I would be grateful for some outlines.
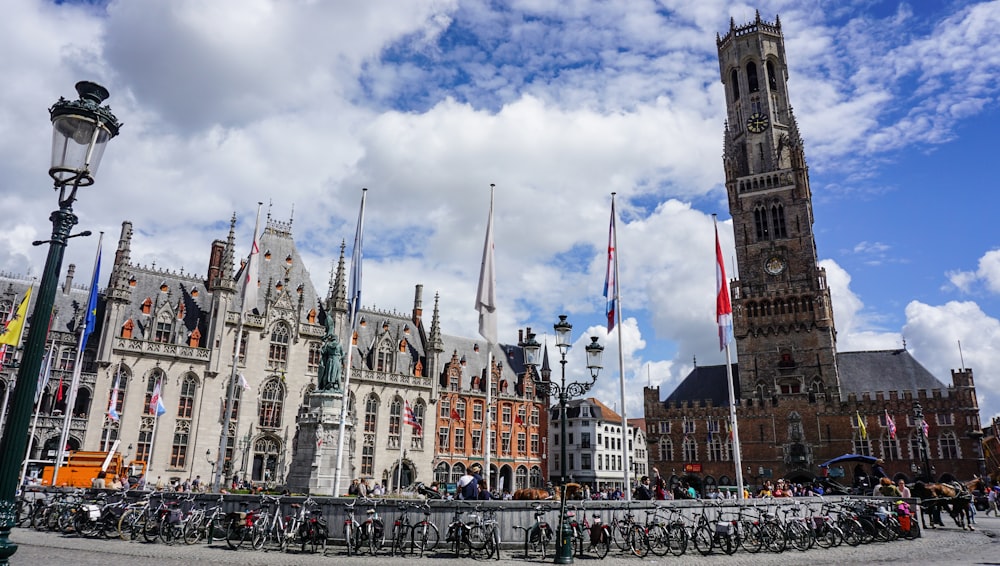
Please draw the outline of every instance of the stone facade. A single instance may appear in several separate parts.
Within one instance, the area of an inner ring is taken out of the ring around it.
[[[968,478],[982,470],[981,433],[972,370],[965,368],[952,372],[951,386],[945,386],[905,351],[837,352],[833,310],[824,270],[818,266],[811,195],[804,149],[789,99],[788,72],[780,20],[765,23],[757,13],[756,21],[737,27],[733,21],[727,34],[716,39],[727,109],[723,163],[741,279],[730,282],[737,361],[732,365],[744,480],[752,486],[771,476],[804,481],[826,472],[817,465],[842,454],[857,453],[883,458],[888,474],[913,479],[924,466],[937,479],[950,476]],[[645,389],[644,403],[651,462],[675,481],[686,475],[694,483],[707,486],[735,484],[725,365],[696,367],[664,401],[658,387]],[[918,403],[929,425],[925,460],[920,422],[914,414]],[[847,484],[852,483],[855,463],[830,468],[830,475],[845,474]]]

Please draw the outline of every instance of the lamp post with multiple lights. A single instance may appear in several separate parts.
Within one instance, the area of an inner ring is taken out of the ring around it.
[[[25,455],[27,436],[46,340],[47,322],[53,307],[64,253],[69,237],[89,235],[87,231],[72,235],[70,231],[79,221],[72,208],[79,188],[92,185],[107,142],[119,133],[121,125],[108,106],[100,106],[110,95],[104,87],[88,81],[76,83],[79,99],[72,101],[61,98],[49,110],[53,127],[52,158],[49,173],[59,194],[59,209],[51,213],[52,235],[48,241],[35,241],[33,245],[50,244],[18,372],[10,413],[0,444],[0,517],[0,565],[7,565],[18,547],[8,537],[16,519],[16,497],[22,460]]]
[[[556,337],[556,344],[561,356],[561,384],[534,378],[534,372],[539,363],[541,346],[537,341],[534,334],[529,334],[523,346],[525,365],[535,382],[536,391],[546,396],[557,396],[559,404],[560,426],[560,481],[562,491],[559,536],[557,552],[554,563],[567,564],[573,563],[572,528],[566,516],[566,501],[565,492],[567,476],[567,429],[566,404],[569,399],[586,394],[594,384],[600,371],[604,347],[597,342],[597,337],[591,337],[591,343],[586,346],[587,364],[591,377],[590,382],[578,382],[566,383],[566,357],[572,345],[571,334],[572,326],[567,320],[567,315],[560,315],[559,320],[554,326]]]

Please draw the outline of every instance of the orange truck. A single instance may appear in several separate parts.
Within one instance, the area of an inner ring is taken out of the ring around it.
[[[145,462],[135,460],[126,463],[123,457],[117,450],[117,441],[110,451],[84,451],[78,450],[69,452],[66,461],[59,469],[57,480],[58,486],[80,487],[87,488],[92,487],[92,482],[101,471],[105,472],[105,479],[108,486],[117,477],[124,481],[128,476],[145,474]],[[46,465],[42,472],[42,485],[52,485],[54,465]]]

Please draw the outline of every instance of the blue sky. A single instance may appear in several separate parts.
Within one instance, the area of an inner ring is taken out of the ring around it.
[[[29,244],[49,235],[48,214],[55,204],[46,175],[50,130],[45,109],[83,78],[100,82],[113,93],[108,102],[126,126],[108,148],[97,182],[75,206],[83,229],[107,231],[106,266],[123,219],[135,223],[134,262],[203,274],[211,240],[225,235],[225,220],[237,213],[242,244],[249,242],[256,201],[268,202],[273,218],[289,219],[317,287],[323,292],[341,241],[352,239],[362,187],[367,187],[365,291],[366,305],[409,312],[415,284],[424,284],[425,298],[439,292],[445,333],[475,336],[474,300],[491,183],[497,184],[495,225],[501,336],[511,342],[526,325],[547,334],[560,313],[568,314],[580,346],[594,333],[607,345],[606,367],[594,393],[608,405],[618,405],[617,334],[605,335],[602,290],[611,191],[617,193],[627,406],[631,417],[641,413],[641,384],[660,384],[664,397],[693,365],[721,363],[714,326],[713,212],[719,214],[725,256],[734,257],[721,160],[724,106],[715,45],[716,34],[753,19],[755,8],[770,22],[780,13],[789,61],[789,89],[810,164],[818,249],[832,288],[841,350],[907,348],[946,384],[961,359],[976,372],[984,420],[1000,412],[1000,249],[990,197],[998,116],[1000,2],[765,1],[755,4],[717,0],[546,1],[374,0],[362,3],[292,2],[261,0],[102,2],[11,0],[0,28],[1,68],[8,81],[0,96],[0,207],[9,213],[0,218],[0,270],[39,275],[45,252]],[[66,260],[88,269],[96,242],[73,240]],[[582,346],[575,348],[568,368],[575,377],[584,373]]]

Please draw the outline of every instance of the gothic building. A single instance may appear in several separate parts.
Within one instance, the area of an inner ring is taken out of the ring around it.
[[[834,316],[824,270],[817,263],[812,201],[803,143],[790,102],[787,61],[780,20],[764,22],[758,13],[755,21],[739,27],[732,22],[727,35],[716,39],[727,110],[723,161],[740,277],[730,283],[738,361],[733,366],[744,479],[755,486],[768,476],[804,480],[825,472],[817,464],[849,452],[884,458],[887,473],[910,479],[925,465],[936,478],[951,476],[967,478],[981,470],[980,422],[971,369],[953,370],[950,385],[944,385],[905,350],[837,352]],[[664,401],[658,387],[645,389],[644,402],[651,462],[678,478],[686,474],[696,483],[735,484],[729,422],[725,365],[696,367]],[[915,411],[918,403],[928,425],[926,444]],[[834,465],[828,473],[838,477],[845,469]],[[855,462],[846,472],[850,484]]]
[[[207,276],[132,263],[133,226],[124,221],[104,292],[99,299],[98,324],[84,351],[80,390],[72,411],[69,448],[107,451],[115,447],[128,458],[147,462],[150,479],[179,480],[211,477],[220,464],[227,480],[234,477],[260,484],[280,485],[286,480],[297,443],[297,417],[308,393],[316,388],[326,317],[333,317],[336,330],[353,345],[348,401],[348,434],[344,444],[344,473],[396,487],[455,473],[482,457],[472,429],[468,452],[452,432],[442,443],[441,417],[457,392],[469,398],[472,425],[484,409],[482,379],[477,390],[476,375],[485,376],[486,357],[474,340],[443,334],[436,299],[429,329],[424,323],[421,285],[417,285],[410,313],[361,308],[358,329],[348,338],[344,245],[325,294],[318,293],[294,243],[291,223],[268,217],[259,240],[259,301],[244,318],[238,354],[236,350],[240,298],[236,282],[244,265],[236,265],[235,216],[231,221],[228,236],[210,244]],[[543,475],[542,454],[529,439],[545,432],[545,402],[520,384],[525,370],[520,345],[500,345],[494,351],[494,412],[501,415],[499,451],[494,448],[496,472],[512,486]],[[73,284],[74,266],[69,266],[64,286],[58,295],[48,344],[53,351],[53,374],[40,395],[38,426],[34,428],[30,460],[53,460],[67,406],[57,389],[68,389],[77,351],[76,344],[89,290]],[[0,315],[14,309],[31,282],[25,279],[0,274]],[[0,400],[7,399],[20,351],[8,347],[0,377]],[[234,381],[234,406],[227,423],[223,422],[229,381]],[[511,446],[509,419],[511,411],[524,421]],[[420,428],[404,424],[404,408],[408,403]],[[223,426],[228,427],[227,445],[220,463],[218,455]],[[323,441],[338,442],[337,431],[325,431]],[[163,411],[157,407],[153,392],[159,391]],[[453,386],[456,371],[463,376],[457,389]],[[117,420],[108,414],[113,398]],[[464,358],[457,368],[454,355]]]

